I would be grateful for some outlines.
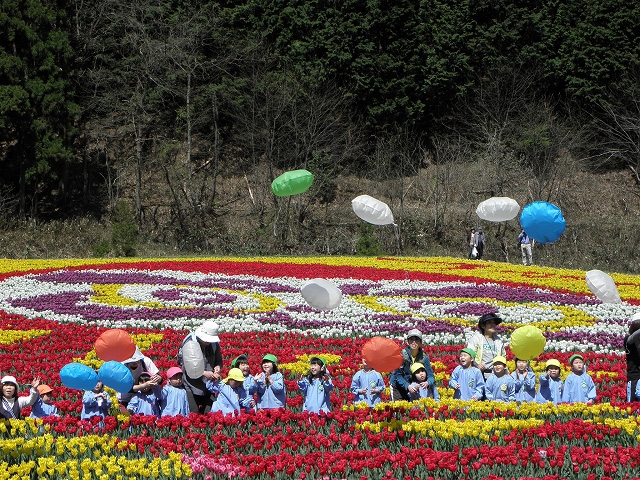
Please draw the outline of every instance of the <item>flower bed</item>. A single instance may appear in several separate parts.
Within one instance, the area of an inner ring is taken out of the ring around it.
[[[591,295],[584,280],[584,272],[444,258],[327,258],[229,259],[0,261],[0,370],[26,384],[36,374],[53,387],[61,418],[0,423],[0,478],[328,478],[407,478],[635,478],[640,456],[637,405],[624,403],[626,382],[622,340],[640,297],[640,277],[612,274],[624,303],[607,306]],[[178,347],[189,329],[213,318],[222,326],[221,343],[225,366],[239,354],[248,352],[253,373],[264,353],[275,353],[286,376],[288,410],[281,412],[261,412],[234,419],[215,414],[172,419],[117,415],[108,418],[103,427],[79,419],[82,393],[62,386],[57,372],[68,362],[78,361],[97,368],[101,363],[93,350],[93,342],[105,328],[122,327],[133,335],[138,345],[163,371],[174,365]],[[469,403],[453,400],[446,381],[457,362],[457,352],[483,313],[497,312],[505,321],[498,327],[505,337],[517,327],[530,323],[541,329],[548,341],[544,353],[530,365],[539,374],[548,358],[557,358],[564,366],[572,352],[583,351],[598,390],[597,405],[560,405]],[[411,328],[422,329],[438,383],[441,401],[383,403],[371,411],[352,406],[349,390],[352,375],[360,368],[360,349],[369,336],[380,335],[400,339]],[[295,378],[306,371],[310,355],[321,355],[327,362],[337,388],[332,395],[333,413],[320,417],[303,415]],[[341,305],[330,313],[310,309],[299,292],[307,278],[329,279],[344,292]]]

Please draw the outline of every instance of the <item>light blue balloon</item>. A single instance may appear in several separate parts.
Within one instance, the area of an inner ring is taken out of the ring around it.
[[[132,374],[127,366],[117,361],[107,361],[101,366],[99,372],[99,378],[105,386],[111,388],[120,393],[128,393],[132,388],[134,381]]]
[[[558,207],[550,203],[542,201],[537,201],[531,203],[523,208],[520,218],[520,224],[528,236],[542,244],[556,242],[566,228],[566,224],[561,211]]]
[[[59,373],[62,384],[69,388],[80,390],[91,390],[95,387],[99,380],[98,375],[91,367],[80,363],[69,363],[62,367]]]

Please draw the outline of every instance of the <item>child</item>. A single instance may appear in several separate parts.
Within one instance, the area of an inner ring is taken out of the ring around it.
[[[478,368],[473,366],[473,362],[475,358],[476,351],[468,347],[460,350],[460,365],[455,368],[452,373],[449,380],[449,387],[454,388],[454,399],[469,400],[479,400],[483,398],[484,390],[484,379],[482,374]]]
[[[476,354],[474,357],[478,367],[483,374],[485,381],[492,372],[492,361],[495,356],[506,356],[505,346],[497,333],[497,325],[503,322],[500,317],[493,313],[489,313],[481,316],[478,321],[478,331],[473,334],[468,343],[467,347],[473,349]]]
[[[328,374],[324,360],[318,357],[311,357],[310,362],[310,370],[307,376],[302,376],[298,382],[298,386],[305,398],[302,410],[310,413],[331,412],[330,393],[334,387]]]
[[[167,372],[168,383],[162,389],[160,407],[161,417],[182,415],[183,416],[189,416],[190,411],[187,392],[183,384],[183,375],[181,367],[171,367]]]
[[[98,381],[93,390],[85,392],[82,399],[83,407],[81,413],[81,420],[88,420],[94,416],[99,416],[103,420],[108,414],[109,409],[111,405],[111,400],[105,391],[102,382]],[[103,426],[103,422],[101,420],[100,425]]]
[[[160,416],[159,403],[162,396],[162,391],[158,385],[154,386],[150,384],[139,390],[138,390],[130,400],[127,406],[127,411],[133,414]],[[138,379],[138,385],[142,385],[151,381],[152,374],[148,372],[143,372]]]
[[[409,397],[412,402],[421,398],[433,398],[437,401],[439,398],[436,389],[427,382],[427,373],[423,363],[414,363],[411,367],[412,378],[413,382],[409,386]]]
[[[516,358],[516,370],[511,375],[515,382],[516,396],[516,401],[523,402],[530,402],[535,401],[536,392],[535,388],[536,384],[536,377],[529,365],[528,361]]]
[[[258,396],[257,409],[267,409],[284,408],[286,404],[286,390],[283,375],[278,371],[277,362],[277,356],[270,354],[266,354],[263,358],[261,363],[262,371],[253,377],[256,385],[256,391]]]
[[[28,397],[18,397],[18,384],[15,376],[4,376],[0,382],[2,391],[2,400],[0,403],[0,419],[22,419],[22,408],[33,405],[38,400],[39,396],[37,388],[40,383],[39,378],[33,378]]]
[[[564,382],[561,398],[561,403],[573,403],[580,402],[589,404],[593,403],[596,397],[596,387],[591,377],[585,370],[585,365],[584,358],[579,354],[574,354],[568,359],[571,366],[571,372],[567,377]]]
[[[381,394],[385,387],[381,374],[367,365],[365,358],[362,359],[363,368],[354,375],[351,385],[351,391],[354,396],[354,403],[364,402],[371,407],[381,402]]]
[[[53,398],[52,393],[53,392],[52,388],[45,384],[41,384],[36,388],[40,396],[33,406],[30,416],[32,418],[42,418],[50,416],[58,416],[58,410],[56,406],[51,403]]]
[[[508,402],[515,401],[515,382],[513,378],[508,375],[506,364],[506,358],[503,356],[497,356],[492,360],[493,368],[493,373],[490,374],[485,385],[485,396],[487,400],[492,400]]]
[[[241,370],[237,368],[231,368],[227,378],[221,381],[219,379],[213,380],[208,380],[206,384],[207,390],[218,395],[211,408],[211,412],[216,412],[220,411],[224,414],[240,414],[241,407],[246,408],[250,400],[243,386],[244,378]]]
[[[539,377],[539,387],[536,397],[536,401],[539,403],[551,402],[556,405],[561,402],[561,397],[563,389],[563,382],[560,378],[560,364],[558,360],[554,359],[549,359],[546,363],[546,373],[541,374]]]
[[[244,376],[243,387],[245,390],[247,397],[251,397],[248,401],[248,405],[245,410],[247,411],[254,410],[256,406],[253,396],[257,390],[257,386],[254,381],[254,377],[250,374],[250,368],[248,360],[248,356],[243,354],[235,358],[231,364],[232,368],[239,368]]]

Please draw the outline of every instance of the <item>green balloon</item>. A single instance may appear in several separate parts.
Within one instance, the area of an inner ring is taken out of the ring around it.
[[[274,180],[271,185],[272,192],[277,196],[281,197],[299,194],[305,192],[311,185],[315,177],[307,170],[302,169],[285,172]]]

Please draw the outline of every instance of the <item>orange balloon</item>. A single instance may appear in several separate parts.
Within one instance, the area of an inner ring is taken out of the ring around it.
[[[132,357],[135,351],[136,347],[135,343],[131,337],[126,331],[119,329],[110,329],[103,332],[95,341],[94,348],[99,359],[105,361],[113,361],[122,362]]]
[[[402,366],[403,360],[400,346],[394,341],[390,339],[381,337],[373,337],[364,344],[362,348],[362,355],[368,365],[372,368],[379,372],[391,372]]]

